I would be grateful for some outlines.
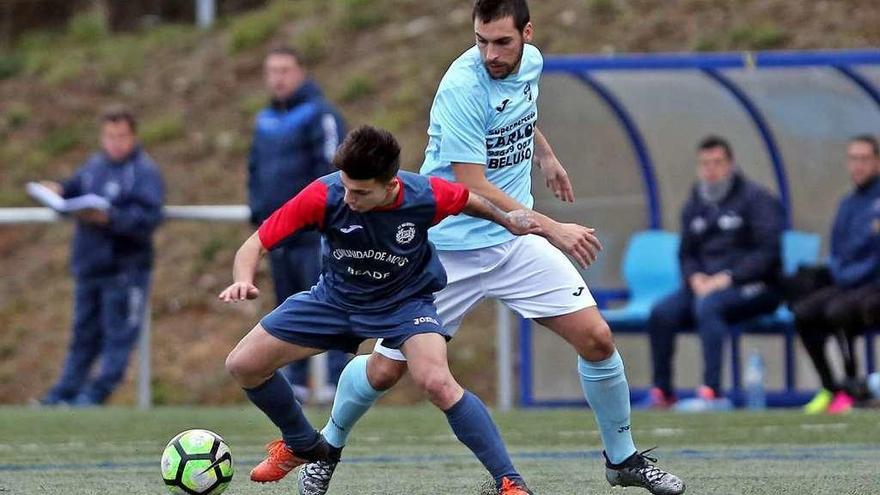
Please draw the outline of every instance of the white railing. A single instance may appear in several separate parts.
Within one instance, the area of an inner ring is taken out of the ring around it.
[[[509,410],[513,405],[513,350],[510,311],[502,304],[498,302],[496,307],[497,397],[497,407],[502,410]],[[165,206],[165,219],[172,220],[223,222],[247,222],[250,217],[250,209],[245,205],[201,205],[197,206]],[[137,403],[140,408],[145,409],[152,407],[150,337],[151,331],[149,306],[138,345],[138,356]],[[64,218],[49,208],[29,207],[19,208],[0,208],[0,225],[51,223],[60,221]],[[310,367],[313,380],[317,387],[318,397],[327,387],[327,371],[326,354],[320,354],[312,360]]]

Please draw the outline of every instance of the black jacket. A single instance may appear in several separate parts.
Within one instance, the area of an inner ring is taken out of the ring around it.
[[[730,273],[735,285],[741,285],[756,282],[777,283],[781,273],[781,236],[783,228],[783,213],[781,203],[764,188],[746,179],[739,174],[735,174],[731,191],[717,204],[706,202],[700,196],[695,185],[681,215],[681,242],[679,251],[680,265],[685,282],[695,273],[700,272],[712,275],[726,270]]]

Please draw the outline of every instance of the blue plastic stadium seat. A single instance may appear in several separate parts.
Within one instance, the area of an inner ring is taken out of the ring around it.
[[[624,307],[602,310],[603,316],[614,330],[643,330],[647,323],[652,306],[663,297],[679,288],[681,276],[679,268],[678,257],[679,236],[675,233],[659,230],[649,230],[636,233],[631,237],[624,254],[622,262],[622,278],[628,287],[630,296]]]
[[[799,266],[805,265],[809,266],[818,264],[821,244],[821,237],[819,234],[794,230],[788,230],[783,233],[782,244],[782,254],[783,268],[785,275],[791,275],[795,273]]]

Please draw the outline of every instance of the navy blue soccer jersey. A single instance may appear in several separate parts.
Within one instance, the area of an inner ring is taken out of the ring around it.
[[[400,186],[395,201],[387,207],[366,212],[355,212],[344,203],[344,185],[337,172],[316,180],[274,213],[260,226],[258,233],[262,245],[270,250],[289,236],[306,229],[316,229],[322,232],[323,273],[319,282],[328,297],[337,305],[356,311],[376,311],[398,306],[410,298],[432,294],[446,286],[446,274],[427,235],[427,230],[449,216],[460,214],[470,194],[465,186],[435,177],[428,177],[401,171],[396,179]]]

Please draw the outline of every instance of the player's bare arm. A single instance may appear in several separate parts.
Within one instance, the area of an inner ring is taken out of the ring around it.
[[[533,212],[533,217],[538,223],[543,236],[555,246],[575,259],[580,266],[585,267],[595,262],[602,247],[601,243],[595,235],[595,229],[571,223],[560,223],[547,216],[537,212]],[[510,211],[527,209],[488,180],[485,175],[485,166],[478,164],[452,163],[452,167],[456,181],[461,183],[468,187],[471,192],[481,196],[503,211]]]
[[[259,295],[259,289],[254,285],[254,281],[260,260],[267,252],[263,246],[258,234],[254,232],[243,244],[236,253],[233,269],[233,283],[219,294],[218,298],[226,303],[242,301],[248,299],[256,299]]]
[[[540,227],[531,210],[523,209],[519,209],[508,212],[504,212],[485,198],[475,193],[471,193],[465,206],[462,212],[468,215],[489,220],[503,226],[512,233],[516,235],[526,235],[531,233],[540,234]]]
[[[540,169],[545,181],[546,185],[554,194],[559,199],[565,202],[574,202],[573,188],[567,173],[561,163],[556,156],[545,136],[536,128],[534,145],[535,151],[534,163]]]

